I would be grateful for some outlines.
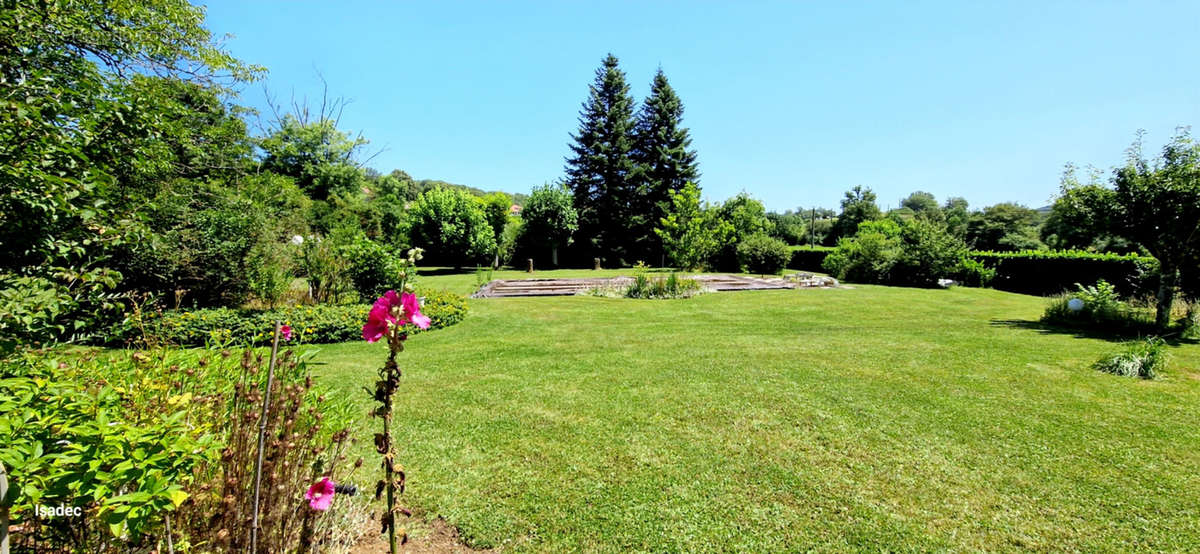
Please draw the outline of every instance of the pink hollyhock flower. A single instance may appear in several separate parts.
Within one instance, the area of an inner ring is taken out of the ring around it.
[[[400,326],[410,323],[422,329],[428,329],[431,324],[431,319],[420,312],[420,304],[418,299],[414,294],[406,292],[398,296],[394,290],[390,290],[382,296],[378,298],[369,313],[367,322],[363,325],[363,338],[368,342],[376,342],[387,333],[391,325]]]
[[[398,295],[393,291],[389,290],[386,294],[378,298],[369,313],[367,322],[363,325],[363,338],[370,343],[378,341],[388,330],[389,324],[399,324],[393,313],[393,308],[399,308],[402,304]]]
[[[280,329],[281,334],[285,340],[290,341],[292,338],[292,328],[288,325],[283,325]]]
[[[310,486],[305,494],[305,499],[308,500],[311,508],[318,511],[325,511],[330,508],[335,492],[335,483],[328,477],[323,477],[321,480]]]
[[[404,321],[410,321],[419,328],[424,329],[429,329],[432,319],[420,313],[420,306],[419,301],[414,294],[405,292],[402,296],[402,301],[404,313]]]

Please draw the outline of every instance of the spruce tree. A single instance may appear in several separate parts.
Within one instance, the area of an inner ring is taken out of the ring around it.
[[[577,258],[601,257],[611,264],[621,264],[627,254],[630,234],[628,223],[636,190],[632,177],[635,166],[630,154],[633,148],[634,104],[624,74],[618,67],[618,59],[610,53],[596,72],[595,83],[589,86],[589,99],[584,102],[580,115],[578,132],[572,135],[572,156],[567,159],[565,182],[572,192],[579,221]]]
[[[688,129],[682,126],[683,105],[660,68],[654,77],[650,94],[643,102],[635,129],[635,142],[633,157],[636,165],[635,182],[637,194],[631,219],[633,248],[638,255],[650,258],[657,263],[663,244],[653,228],[666,216],[671,204],[671,193],[680,191],[688,182],[698,182],[699,174],[696,161],[696,152],[688,149],[691,143]]]

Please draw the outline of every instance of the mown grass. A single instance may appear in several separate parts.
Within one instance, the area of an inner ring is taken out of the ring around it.
[[[588,297],[473,299],[467,321],[448,329],[413,337],[400,359],[405,372],[396,415],[400,457],[410,476],[404,501],[426,517],[443,516],[474,546],[543,551],[860,550],[1200,550],[1200,349],[1191,344],[1171,348],[1172,366],[1159,381],[1134,381],[1096,372],[1090,365],[1115,343],[1040,330],[1035,322],[1046,304],[1038,298],[980,289],[929,290],[860,286],[853,289],[716,293],[687,300],[635,300]],[[350,343],[320,347],[318,376],[367,406],[366,385],[385,356],[385,346]],[[425,277],[425,284],[471,292],[474,274]],[[359,435],[366,448],[374,425],[364,423]]]

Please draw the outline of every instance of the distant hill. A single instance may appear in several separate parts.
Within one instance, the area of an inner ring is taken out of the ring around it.
[[[492,192],[503,192],[513,198],[513,203],[519,205],[523,206],[528,198],[528,194],[518,193],[513,193],[505,191],[488,191],[475,187],[447,182],[433,179],[423,179],[414,181],[419,188],[418,190],[422,191],[437,187],[442,187],[463,190],[476,196],[483,196]]]

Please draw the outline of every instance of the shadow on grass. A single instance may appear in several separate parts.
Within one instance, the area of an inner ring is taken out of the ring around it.
[[[1049,324],[1034,320],[992,319],[989,323],[994,326],[1026,329],[1036,331],[1040,334],[1049,334],[1070,335],[1076,338],[1097,339],[1117,343],[1140,339],[1155,336],[1162,338],[1167,345],[1174,347],[1200,343],[1200,340],[1180,337],[1177,330],[1161,333],[1152,328],[1135,328],[1115,330],[1105,330],[1092,328],[1063,326]]]
[[[418,270],[419,275],[424,276],[437,276],[460,275],[469,275],[477,273],[475,268],[466,268],[458,269],[450,267],[423,267]]]

